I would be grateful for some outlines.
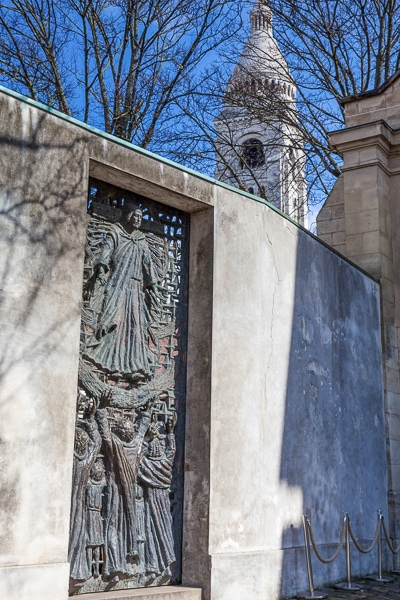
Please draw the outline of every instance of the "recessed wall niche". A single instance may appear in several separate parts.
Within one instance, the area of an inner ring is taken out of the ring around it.
[[[95,179],[89,180],[86,245],[83,284],[80,358],[77,400],[69,553],[71,595],[97,591],[154,586],[181,582],[184,431],[186,386],[187,297],[189,221],[186,213]]]

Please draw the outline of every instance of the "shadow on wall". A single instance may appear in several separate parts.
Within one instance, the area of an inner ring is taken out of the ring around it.
[[[68,273],[67,263],[75,264],[76,260],[82,261],[82,220],[86,207],[82,207],[83,191],[87,184],[83,176],[83,155],[80,140],[75,140],[69,144],[39,140],[42,117],[35,125],[29,136],[29,141],[14,138],[0,139],[5,164],[0,166],[1,172],[6,174],[7,183],[2,192],[0,215],[2,235],[2,261],[0,275],[1,290],[9,289],[13,297],[14,308],[4,305],[7,301],[5,293],[0,299],[0,311],[7,309],[9,327],[25,331],[36,308],[36,302],[44,288],[58,280],[60,293],[71,291],[69,284],[75,280],[75,273]],[[1,347],[0,366],[0,381],[17,363],[25,360],[32,361],[34,355],[46,355],[61,342],[60,333],[68,323],[60,323],[59,319],[50,320],[47,312],[43,317],[43,330],[33,332],[30,346],[24,348],[24,354],[15,353],[13,344]],[[76,319],[76,307],[70,318]],[[57,155],[56,163],[52,161],[52,154]],[[59,157],[65,154],[65,162],[61,162]],[[14,314],[18,314],[18,322],[13,321]],[[28,290],[23,284],[29,282]]]
[[[387,469],[386,464],[380,329],[379,285],[323,246],[315,253],[315,240],[301,232],[298,245],[293,324],[287,386],[285,420],[283,433],[280,478],[290,487],[301,488],[303,495],[303,514],[310,515],[316,541],[324,558],[331,556],[338,545],[344,510],[349,513],[353,530],[358,540],[373,540],[379,508],[387,519]],[[282,544],[284,551],[281,581],[281,596],[308,589],[302,522],[288,524],[283,533]],[[346,578],[345,553],[344,548],[334,563],[327,565],[320,563],[312,553],[315,586]],[[352,570],[354,575],[377,571],[376,550],[367,556],[352,551]]]
[[[72,452],[72,440],[67,439],[68,429],[66,425],[72,413],[68,400],[68,388],[76,388],[76,378],[71,383],[71,373],[66,371],[61,356],[69,358],[78,351],[81,289],[83,258],[86,207],[81,204],[86,195],[86,184],[84,146],[74,133],[70,141],[67,127],[62,132],[49,122],[48,116],[15,101],[12,111],[0,109],[3,120],[0,162],[2,181],[0,192],[0,291],[0,324],[3,341],[0,345],[0,439],[3,464],[0,504],[0,553],[12,561],[19,542],[24,544],[28,562],[30,552],[37,553],[35,533],[42,517],[44,524],[59,510],[49,498],[39,497],[45,475],[37,471],[38,448],[46,449],[48,468],[57,470],[57,457],[68,449]],[[24,524],[24,532],[20,532],[10,515],[10,508],[13,515],[34,512]],[[30,486],[32,491],[27,506],[22,491]],[[49,399],[46,405],[36,401],[41,395]],[[14,135],[4,134],[6,126]],[[60,467],[59,478],[65,475]],[[65,557],[52,557],[61,561]],[[30,466],[25,472],[24,463]]]

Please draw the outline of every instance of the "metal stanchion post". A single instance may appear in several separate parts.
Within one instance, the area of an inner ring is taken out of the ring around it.
[[[301,598],[305,600],[322,600],[328,597],[328,596],[314,590],[313,577],[312,568],[310,547],[308,525],[308,517],[305,515],[303,515],[303,529],[305,544],[305,548],[307,568],[308,578],[310,591],[310,595],[298,595],[297,598]]]
[[[368,580],[374,581],[382,583],[390,583],[394,580],[386,577],[382,577],[382,523],[383,515],[381,510],[378,510],[378,526],[379,530],[378,535],[378,576],[369,576],[365,578]]]
[[[382,514],[379,510],[378,513],[379,525],[378,546],[378,580],[382,581],[382,539],[381,522],[381,518]]]
[[[361,589],[361,586],[355,585],[357,584],[352,584],[351,579],[351,567],[350,544],[349,521],[349,517],[348,513],[345,513],[346,530],[345,532],[346,554],[346,567],[347,581],[344,583],[339,583],[334,586],[338,589],[343,589],[349,591],[357,591]]]

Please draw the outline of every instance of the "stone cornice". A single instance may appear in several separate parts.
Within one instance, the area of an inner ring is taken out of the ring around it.
[[[400,171],[400,167],[391,167],[389,162],[392,157],[400,154],[400,130],[394,130],[383,120],[377,120],[377,121],[351,127],[330,133],[330,140],[334,149],[338,151],[343,157],[344,163],[342,171],[354,170],[362,167],[375,165],[381,167],[389,176]]]
[[[400,131],[394,131],[383,119],[365,124],[358,125],[341,130],[333,131],[329,136],[331,144],[337,151],[341,153],[349,150],[358,149],[375,143],[383,146],[389,152],[392,146],[400,143]]]

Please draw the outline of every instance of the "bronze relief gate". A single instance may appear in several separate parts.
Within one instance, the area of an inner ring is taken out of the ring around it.
[[[77,402],[69,550],[71,595],[96,591],[155,586],[179,581],[182,527],[184,431],[186,368],[188,214],[101,182],[90,179],[89,191],[87,235],[84,271],[80,357]]]

